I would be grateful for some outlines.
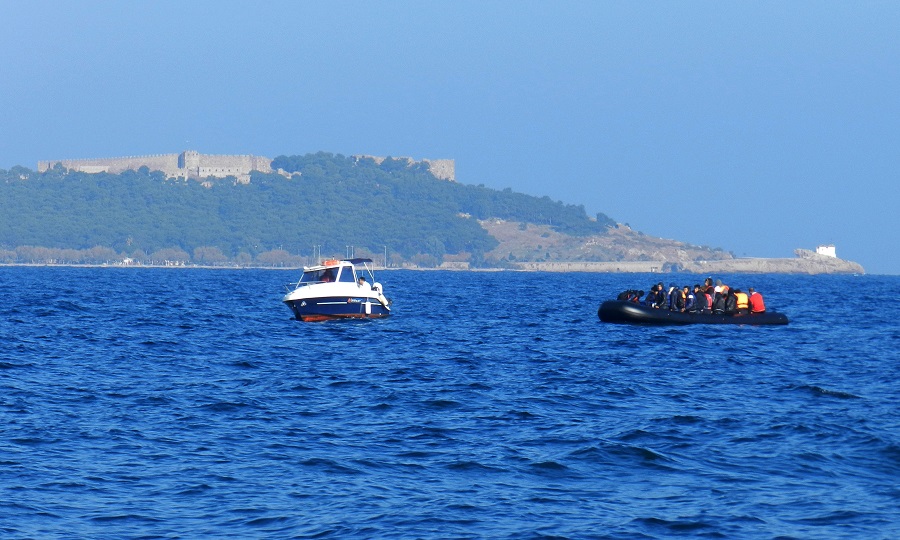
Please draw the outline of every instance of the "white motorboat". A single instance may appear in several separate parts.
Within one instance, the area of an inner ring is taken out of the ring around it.
[[[304,321],[318,321],[343,318],[369,318],[384,317],[390,314],[390,301],[384,296],[381,284],[375,281],[371,259],[358,258],[339,260],[326,260],[321,264],[304,268],[300,280],[287,286],[289,292],[284,296],[283,301],[292,311],[296,319]]]

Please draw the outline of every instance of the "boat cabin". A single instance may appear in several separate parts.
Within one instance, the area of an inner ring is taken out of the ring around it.
[[[345,261],[327,260],[321,265],[306,267],[297,285],[338,282],[349,283],[356,283],[358,278],[355,271],[354,263],[360,263],[364,264],[371,261],[368,259],[354,259]],[[363,275],[363,271],[358,271],[359,275]]]
[[[340,282],[347,282],[352,283],[356,281],[352,266],[343,266],[345,267],[326,268],[313,270],[311,269],[303,272],[300,283],[317,283]]]

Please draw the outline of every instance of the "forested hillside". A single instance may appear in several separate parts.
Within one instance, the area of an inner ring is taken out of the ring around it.
[[[602,214],[591,220],[581,207],[504,190],[496,190],[435,179],[424,165],[390,158],[377,165],[375,161],[322,153],[279,157],[273,161],[273,169],[285,171],[286,175],[254,173],[249,184],[236,183],[233,178],[212,180],[205,185],[193,180],[166,180],[162,174],[145,169],[117,174],[68,172],[59,167],[41,174],[21,167],[0,171],[0,262],[38,262],[43,257],[59,262],[105,262],[111,258],[131,257],[139,261],[159,263],[161,259],[207,264],[242,263],[279,264],[304,262],[317,248],[323,256],[343,255],[352,249],[356,256],[381,256],[385,251],[396,260],[419,260],[427,264],[439,264],[445,255],[461,255],[476,265],[497,243],[476,220],[494,218],[548,225],[560,233],[577,236],[601,234],[615,222]]]

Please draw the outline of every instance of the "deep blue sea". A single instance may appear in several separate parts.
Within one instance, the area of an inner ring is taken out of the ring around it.
[[[0,538],[29,538],[696,538],[894,539],[900,537],[900,359],[900,276],[718,276],[734,287],[757,287],[770,309],[786,312],[792,321],[787,327],[716,326],[644,327],[601,323],[596,314],[599,303],[628,288],[648,289],[656,281],[691,284],[706,276],[628,274],[387,271],[377,275],[394,304],[394,316],[380,320],[301,323],[280,303],[284,284],[300,277],[298,271],[0,267]]]

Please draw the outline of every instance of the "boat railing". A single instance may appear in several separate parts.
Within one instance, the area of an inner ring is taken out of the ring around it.
[[[289,292],[293,291],[301,287],[307,286],[319,283],[325,283],[322,281],[307,281],[305,282],[301,281],[296,282],[291,282],[284,285],[285,289]]]
[[[295,290],[301,287],[309,286],[318,284],[329,283],[337,283],[333,280],[329,280],[303,281],[302,280],[297,282],[291,282],[284,285],[284,286],[288,292]]]

